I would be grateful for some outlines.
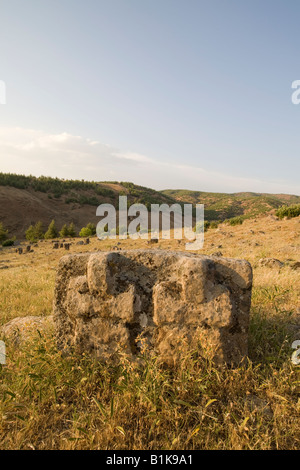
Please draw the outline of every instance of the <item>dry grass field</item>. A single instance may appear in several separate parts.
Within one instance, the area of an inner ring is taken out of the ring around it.
[[[146,360],[146,367],[133,366],[124,359],[118,367],[105,366],[88,357],[62,357],[56,346],[52,331],[36,334],[18,348],[7,342],[7,365],[0,368],[0,449],[169,449],[300,449],[300,367],[291,363],[292,341],[300,338],[300,269],[293,264],[300,261],[300,217],[289,220],[277,220],[271,217],[246,220],[242,225],[232,227],[224,224],[206,232],[204,248],[199,253],[210,254],[221,252],[224,257],[247,259],[252,264],[254,275],[249,342],[249,357],[244,365],[237,369],[216,368],[208,357],[200,357],[195,350],[187,357],[183,357],[180,366],[171,370],[159,366],[153,358]],[[17,254],[14,247],[0,250],[0,326],[16,317],[29,315],[46,316],[51,315],[56,268],[60,257],[67,254],[63,249],[53,250],[51,241],[40,241],[33,253]],[[89,245],[76,245],[77,239],[72,244],[69,253],[112,249],[118,241],[92,238]],[[150,249],[184,250],[184,243],[173,240],[161,240]],[[146,241],[122,240],[119,247],[129,249],[150,248]],[[282,269],[260,266],[259,259],[272,257],[284,262]]]

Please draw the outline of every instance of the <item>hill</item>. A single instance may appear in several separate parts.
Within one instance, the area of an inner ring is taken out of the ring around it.
[[[210,221],[213,220],[224,220],[239,216],[246,218],[256,217],[267,214],[284,205],[300,204],[300,196],[283,194],[273,194],[246,192],[234,193],[230,194],[183,190],[164,190],[161,193],[180,202],[186,202],[194,204],[205,204],[205,218]]]
[[[205,204],[205,218],[210,221],[215,220],[223,221],[238,216],[249,218],[267,214],[285,204],[289,205],[300,203],[300,196],[295,196],[282,194],[244,193],[236,193],[232,194],[182,190],[170,190],[158,191],[128,182],[92,182],[81,180],[65,180],[43,176],[39,177],[0,173],[0,221],[8,229],[11,236],[15,235],[19,238],[24,238],[25,232],[29,225],[41,220],[46,228],[53,218],[59,228],[64,224],[73,222],[78,231],[89,222],[97,223],[96,208],[100,203],[108,203],[118,207],[118,199],[120,195],[127,195],[129,204],[138,203],[145,204],[149,210],[152,204],[199,203]]]
[[[108,203],[117,208],[119,195],[127,195],[129,204],[138,203],[144,204],[150,209],[151,204],[172,204],[176,201],[169,196],[151,189],[125,182],[103,182],[99,183],[80,180],[62,180],[57,178],[39,177],[0,173],[0,222],[8,229],[11,236],[15,235],[19,238],[23,238],[27,228],[38,221],[42,221],[45,229],[53,218],[59,228],[64,224],[73,222],[78,231],[89,222],[96,223],[100,220],[96,216],[96,208],[99,204]]]

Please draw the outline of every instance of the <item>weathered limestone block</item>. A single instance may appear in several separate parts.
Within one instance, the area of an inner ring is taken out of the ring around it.
[[[101,360],[117,360],[120,353],[125,353],[133,361],[145,350],[158,356],[160,360],[169,364],[175,364],[188,349],[201,349],[210,355],[218,363],[238,364],[247,354],[249,313],[251,300],[252,278],[252,270],[248,261],[212,257],[194,254],[153,250],[134,250],[118,252],[103,252],[68,255],[60,260],[55,287],[54,316],[59,347],[68,351],[86,352],[94,354]]]

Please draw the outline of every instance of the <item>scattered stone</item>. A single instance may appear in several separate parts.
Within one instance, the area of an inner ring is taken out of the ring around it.
[[[65,256],[60,260],[56,280],[54,298],[54,317],[58,346],[66,352],[74,350],[79,353],[91,353],[103,361],[118,361],[119,353],[125,353],[129,359],[136,360],[144,349],[155,355],[164,363],[171,365],[177,363],[189,348],[196,349],[200,342],[202,350],[209,351],[216,363],[238,364],[247,354],[249,314],[251,300],[252,278],[252,269],[247,261],[155,250],[131,250],[120,253],[104,252],[77,254]]]
[[[258,261],[260,266],[264,266],[272,268],[277,268],[279,269],[283,267],[284,265],[284,263],[277,259],[273,258],[263,258]]]
[[[71,244],[72,243],[64,243],[64,248],[69,251]]]
[[[296,262],[294,262],[291,266],[292,269],[297,270],[295,269],[300,269],[300,262],[298,261]]]
[[[60,243],[56,242],[54,243],[53,244],[53,249],[58,249],[59,248],[59,244]]]
[[[16,346],[18,346],[29,339],[36,334],[38,330],[41,333],[47,329],[53,328],[53,316],[42,317],[38,316],[28,316],[24,317],[17,317],[10,321],[0,328],[0,334],[7,340],[11,342]]]
[[[80,245],[84,245],[84,241],[82,240],[79,241],[75,244]]]
[[[250,412],[258,413],[263,415],[265,418],[270,419],[273,417],[273,413],[267,401],[256,396],[250,394],[245,400]]]
[[[158,239],[151,239],[146,242],[149,244],[154,244],[158,243]]]
[[[219,251],[214,253],[210,256],[221,257],[223,256],[222,252]]]
[[[90,244],[90,239],[88,238],[85,239],[85,244],[88,245],[86,244]]]

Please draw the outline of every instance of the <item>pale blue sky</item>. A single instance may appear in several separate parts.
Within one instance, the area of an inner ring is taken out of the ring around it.
[[[299,55],[299,30],[300,4],[298,0],[79,0],[0,0],[0,80],[5,80],[7,91],[7,105],[0,105],[0,171],[100,180],[126,180],[158,189],[173,188],[232,192],[237,191],[284,192],[300,194],[299,165],[300,106],[291,104],[292,82],[300,78]]]

